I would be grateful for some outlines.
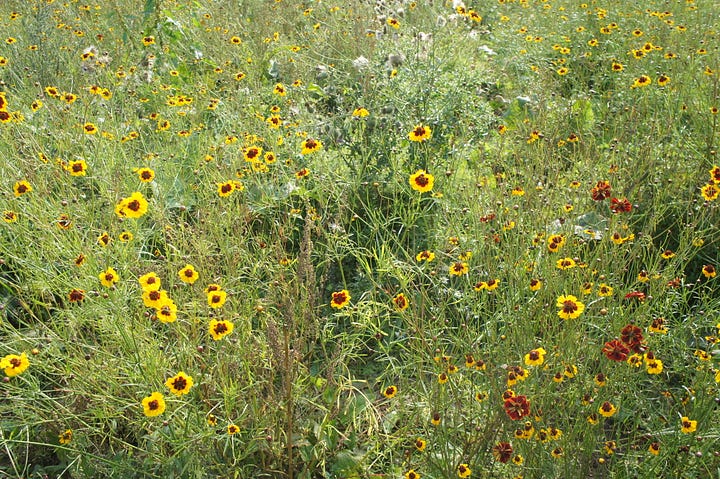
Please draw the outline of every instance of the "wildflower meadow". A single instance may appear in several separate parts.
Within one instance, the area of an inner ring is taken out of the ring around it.
[[[202,478],[367,479],[720,478],[720,157],[720,3],[716,0],[422,0],[207,0],[3,0],[0,8],[0,478]]]

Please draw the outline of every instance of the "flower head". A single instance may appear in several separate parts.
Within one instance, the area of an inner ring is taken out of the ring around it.
[[[337,309],[341,309],[349,304],[351,296],[348,290],[340,290],[342,291],[332,293],[331,306],[332,307]]]
[[[529,415],[530,413],[530,404],[526,397],[527,396],[519,395],[508,398],[504,402],[504,408],[507,415],[513,420],[518,420]]]
[[[88,166],[84,160],[73,160],[68,162],[67,166],[64,168],[69,172],[71,176],[75,176],[77,177],[82,176],[86,176]]]
[[[571,295],[562,295],[557,298],[556,306],[560,308],[558,312],[558,316],[563,319],[573,319],[579,317],[585,309],[585,306],[582,302],[578,301],[576,297]]]
[[[68,444],[72,441],[73,433],[72,429],[68,429],[58,435],[58,440],[59,444],[63,445],[67,445]]]
[[[29,361],[25,352],[24,352],[19,355],[11,354],[4,357],[0,360],[0,369],[4,369],[4,374],[8,377],[14,377],[24,372],[29,366]]]
[[[394,385],[392,385],[387,387],[383,390],[383,394],[386,398],[391,399],[397,394],[398,390],[398,388]]]
[[[501,442],[493,446],[492,453],[495,459],[502,463],[508,463],[512,457],[514,451],[511,444],[507,442]]]
[[[180,396],[184,394],[188,394],[194,383],[192,377],[187,375],[182,370],[174,376],[168,379],[164,384],[169,388],[171,392],[177,396]]]
[[[19,197],[32,191],[33,189],[29,182],[24,180],[14,183],[13,190],[15,197]]]
[[[427,250],[426,250],[419,252],[416,256],[416,260],[419,262],[423,261],[430,262],[434,260],[435,256],[434,252]]]
[[[99,278],[103,286],[108,288],[112,288],[115,283],[119,281],[119,277],[116,271],[112,267],[108,267],[107,269],[99,274]]]
[[[681,432],[687,434],[689,434],[695,432],[697,428],[697,421],[695,420],[690,420],[688,417],[684,416],[681,419]]]
[[[301,147],[301,154],[304,155],[316,152],[322,148],[322,144],[320,140],[318,140],[311,138],[307,138],[302,142]]]
[[[457,471],[458,477],[462,478],[466,478],[470,476],[472,472],[471,470],[466,463],[461,463],[463,464],[458,465]]]
[[[524,356],[524,361],[526,365],[531,366],[538,366],[543,364],[546,352],[543,347],[532,350]]]
[[[399,294],[395,296],[392,300],[395,306],[395,307],[398,311],[402,311],[408,308],[409,307],[409,303],[406,296],[405,297],[404,293],[399,293]]]
[[[116,205],[115,210],[116,214],[120,217],[133,218],[139,218],[146,214],[148,209],[148,202],[140,192],[133,192],[130,197],[124,198]]]
[[[422,193],[432,191],[434,184],[434,176],[421,169],[417,171],[409,177],[409,183],[412,189],[418,191]]]
[[[234,328],[234,324],[227,320],[219,320],[211,319],[209,323],[209,332],[212,337],[215,341],[218,341],[230,334],[231,334]]]
[[[161,280],[155,272],[149,272],[137,279],[143,291],[156,291],[160,289],[161,285]]]
[[[417,125],[410,131],[408,135],[410,140],[416,142],[422,142],[431,138],[432,132],[429,126]]]
[[[142,401],[143,411],[146,417],[154,417],[160,415],[165,411],[166,405],[164,398],[162,394],[158,392],[153,392],[150,396],[146,397]]]
[[[469,267],[467,263],[458,261],[449,266],[449,272],[450,276],[461,276],[467,274],[469,270]]]
[[[608,359],[615,361],[623,361],[627,359],[630,350],[621,340],[615,339],[608,342],[606,342],[602,350],[602,353],[605,354]]]
[[[207,298],[208,306],[214,309],[220,308],[225,304],[227,296],[227,292],[220,290],[212,291],[207,293]]]
[[[176,321],[177,317],[177,305],[169,298],[167,298],[159,304],[156,308],[156,316],[159,321],[165,323],[171,323]]]
[[[617,408],[613,404],[608,401],[604,401],[601,405],[598,410],[599,413],[603,416],[607,418],[612,416],[617,412]]]
[[[189,284],[193,284],[199,278],[199,274],[192,265],[188,264],[177,272],[182,282]]]

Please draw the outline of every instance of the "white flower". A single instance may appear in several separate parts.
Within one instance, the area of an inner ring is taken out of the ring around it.
[[[352,62],[354,68],[359,72],[368,69],[370,66],[370,61],[366,58],[363,56],[361,56],[357,58]]]

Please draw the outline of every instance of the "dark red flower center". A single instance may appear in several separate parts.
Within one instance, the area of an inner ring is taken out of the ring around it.
[[[567,314],[571,314],[578,310],[578,306],[577,305],[574,301],[568,300],[563,302],[563,304],[562,311]]]
[[[175,379],[172,383],[174,389],[179,390],[184,390],[187,385],[187,381],[183,376],[175,378]]]

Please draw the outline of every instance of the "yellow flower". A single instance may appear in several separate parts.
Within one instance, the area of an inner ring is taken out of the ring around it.
[[[425,261],[430,262],[434,260],[435,256],[434,252],[432,252],[428,250],[426,250],[419,252],[416,256],[416,261],[421,262],[421,261]]]
[[[58,439],[59,444],[63,445],[67,445],[68,444],[72,441],[73,433],[72,429],[68,429],[63,432],[63,433],[59,434]]]
[[[176,321],[177,317],[177,307],[175,303],[170,298],[166,298],[156,309],[156,316],[159,321],[165,323],[171,323]]]
[[[654,442],[652,443],[651,443],[648,449],[649,452],[654,455],[659,455],[660,449],[660,445],[658,442]]]
[[[656,375],[661,373],[663,369],[663,364],[661,360],[657,359],[653,359],[646,362],[646,369],[648,374]]]
[[[208,306],[215,309],[222,307],[226,301],[227,295],[226,291],[219,290],[211,291],[207,293]]]
[[[434,181],[434,176],[421,169],[417,171],[409,177],[409,183],[412,189],[418,191],[422,193],[431,191],[433,189]]]
[[[283,84],[281,83],[277,83],[273,89],[273,93],[279,96],[285,96],[287,92]]]
[[[113,287],[115,283],[119,281],[119,277],[116,271],[112,267],[108,267],[107,269],[99,274],[99,278],[103,286],[109,288]]]
[[[219,320],[211,319],[209,323],[209,332],[215,341],[217,341],[232,333],[234,328],[234,324],[227,320]]]
[[[562,295],[557,298],[556,305],[557,307],[561,308],[558,312],[558,316],[564,319],[573,319],[579,317],[585,309],[585,306],[582,302],[578,301],[576,297],[572,295]]]
[[[606,401],[599,407],[598,411],[602,416],[606,417],[610,417],[614,415],[617,411],[617,409],[613,404],[608,401]]]
[[[653,82],[652,81],[650,77],[646,75],[641,75],[641,76],[635,79],[631,88],[635,88],[644,87],[649,85]]]
[[[348,290],[340,290],[342,291],[332,293],[331,306],[333,308],[340,309],[346,306],[350,302],[351,296]]]
[[[406,296],[405,297],[404,293],[400,293],[394,297],[393,300],[395,307],[398,311],[402,311],[408,308],[409,307],[409,303]]]
[[[33,189],[29,182],[25,180],[22,180],[15,183],[13,187],[13,190],[15,197],[19,197],[23,195],[32,191]]]
[[[454,262],[449,268],[449,274],[452,276],[461,276],[467,274],[469,270],[468,264],[464,262]]]
[[[64,168],[69,172],[71,176],[75,176],[77,177],[82,176],[86,176],[87,168],[88,168],[87,163],[83,160],[73,160],[68,162],[67,166]]]
[[[317,151],[321,149],[323,145],[320,140],[318,140],[311,138],[307,138],[302,142],[301,147],[301,154],[304,155],[312,153]]]
[[[217,183],[217,192],[220,197],[227,197],[232,194],[235,189],[235,183],[232,179],[222,183]]]
[[[531,366],[538,366],[543,364],[546,351],[541,347],[532,350],[524,356],[524,361],[526,365]]]
[[[188,264],[178,271],[178,275],[183,282],[189,284],[193,284],[199,278],[199,274],[192,265]]]
[[[143,291],[158,291],[161,286],[161,281],[155,272],[149,272],[137,279]]]
[[[4,210],[2,216],[3,221],[7,223],[12,223],[16,222],[18,218],[17,214],[13,211],[9,210]]]
[[[155,176],[155,172],[152,169],[145,167],[141,168],[137,168],[133,170],[136,172],[140,181],[143,182],[152,182]]]
[[[689,434],[695,432],[697,428],[697,421],[695,420],[690,420],[688,417],[684,416],[681,419],[681,432],[687,434]]]
[[[708,183],[701,188],[701,193],[703,198],[707,201],[713,201],[720,196],[720,188],[717,184],[713,183]]]
[[[146,214],[148,209],[148,202],[140,192],[133,192],[131,196],[123,199],[116,205],[115,212],[120,217],[135,218],[139,218]]]
[[[426,140],[431,138],[432,132],[429,126],[417,125],[413,129],[408,135],[410,140],[416,142],[422,142]]]
[[[183,371],[179,371],[175,376],[168,379],[165,384],[171,391],[171,392],[177,396],[180,396],[184,394],[188,394],[194,383],[192,377],[187,375]]]
[[[150,396],[146,397],[142,400],[143,411],[146,417],[154,417],[162,414],[165,410],[166,406],[164,398],[162,394],[158,392],[153,392]]]
[[[4,374],[8,377],[14,377],[24,372],[29,366],[29,361],[25,352],[24,352],[19,355],[10,354],[0,360],[0,369],[4,369]]]
[[[392,385],[387,387],[383,390],[383,394],[386,398],[391,399],[397,395],[398,389],[396,386]]]
[[[576,266],[576,262],[571,258],[563,258],[556,261],[556,267],[559,269],[564,270],[572,268]]]
[[[598,295],[602,297],[609,297],[613,295],[613,288],[608,285],[604,283],[601,283],[598,287]]]

